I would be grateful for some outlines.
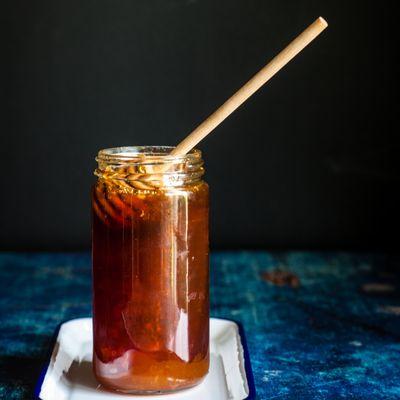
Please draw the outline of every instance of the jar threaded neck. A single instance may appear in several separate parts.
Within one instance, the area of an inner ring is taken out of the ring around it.
[[[174,147],[162,146],[138,146],[136,147],[119,147],[100,150],[96,159],[98,166],[94,173],[102,180],[119,185],[131,187],[137,189],[149,190],[173,187],[185,186],[196,182],[200,180],[204,173],[203,162],[201,155],[201,151],[196,149],[183,156],[172,156],[170,153]]]

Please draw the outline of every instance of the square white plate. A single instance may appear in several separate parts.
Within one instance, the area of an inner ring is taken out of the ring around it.
[[[42,400],[111,400],[129,398],[140,400],[167,400],[171,399],[184,400],[242,400],[255,398],[255,391],[247,349],[243,347],[244,341],[242,329],[234,321],[210,318],[210,370],[203,382],[193,388],[174,393],[161,395],[145,396],[119,394],[107,391],[98,384],[92,372],[92,318],[80,318],[61,324],[49,364],[42,379],[37,388],[38,398]]]

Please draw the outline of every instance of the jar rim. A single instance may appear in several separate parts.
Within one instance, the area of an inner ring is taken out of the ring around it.
[[[182,156],[177,156],[169,154],[176,147],[172,146],[124,146],[120,147],[105,148],[99,151],[96,158],[96,161],[100,162],[124,164],[137,165],[169,163],[191,162],[196,163],[202,160],[202,154],[200,150],[196,149],[191,150],[190,152]]]
[[[199,181],[204,173],[203,162],[200,150],[195,149],[188,153],[182,156],[171,155],[172,146],[127,146],[123,147],[117,147],[100,150],[96,158],[98,166],[93,173],[100,179],[115,182],[126,182],[129,186],[137,187],[148,190],[165,187],[166,188],[182,186]]]

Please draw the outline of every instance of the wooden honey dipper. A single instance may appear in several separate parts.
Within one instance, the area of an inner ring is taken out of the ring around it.
[[[278,54],[235,93],[205,120],[173,149],[169,154],[175,157],[182,157],[189,152],[252,95],[267,82],[292,59],[318,36],[328,25],[326,21],[321,17],[319,17],[291,42]],[[147,173],[156,174],[160,176],[168,171],[169,165],[157,165],[159,166],[146,167],[141,175],[134,171],[129,172],[128,169],[134,169],[134,167],[127,167],[119,172],[126,172],[127,179],[126,183],[120,182],[119,185],[123,185],[140,190],[151,190],[160,186],[162,178],[157,183],[148,181]]]
[[[223,104],[183,140],[178,144],[170,154],[177,157],[185,155],[191,150],[203,139],[243,103],[260,88],[312,41],[328,26],[327,22],[320,16],[287,46],[245,84]]]

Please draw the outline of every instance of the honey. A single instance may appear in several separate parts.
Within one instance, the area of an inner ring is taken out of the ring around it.
[[[193,386],[200,382],[208,372],[209,362],[208,213],[208,185],[200,179],[204,171],[200,151],[195,151],[183,157],[175,158],[168,156],[170,149],[164,147],[146,148],[120,148],[104,150],[98,155],[99,167],[96,172],[99,178],[92,191],[93,287],[93,323],[94,341],[93,358],[94,372],[98,381],[108,388],[128,393],[149,393],[174,391]]]

